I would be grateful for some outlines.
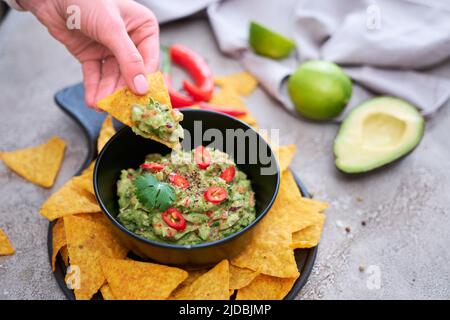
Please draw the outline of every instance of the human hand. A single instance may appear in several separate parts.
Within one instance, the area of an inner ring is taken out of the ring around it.
[[[96,108],[96,102],[121,87],[128,86],[134,93],[142,95],[148,91],[146,74],[154,71],[158,68],[159,50],[159,29],[157,20],[150,10],[132,0],[45,0],[20,0],[19,4],[25,9],[30,11],[45,25],[52,36],[65,45],[68,50],[77,58],[82,65],[86,104],[91,107]],[[73,5],[78,6],[80,10],[80,29],[70,29],[66,27],[67,13],[67,7]]]

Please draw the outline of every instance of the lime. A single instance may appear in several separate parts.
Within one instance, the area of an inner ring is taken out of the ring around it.
[[[343,111],[351,97],[352,91],[352,83],[350,79],[340,67],[333,63],[325,61],[310,61],[301,65],[290,77],[288,81],[287,87],[289,95],[296,108],[297,112],[307,118],[315,120],[324,120],[333,118],[337,116]]]
[[[250,45],[255,52],[261,55],[266,56],[272,58],[279,59],[288,56],[291,52],[295,45],[294,41],[255,22],[250,23],[249,37],[249,41]]]

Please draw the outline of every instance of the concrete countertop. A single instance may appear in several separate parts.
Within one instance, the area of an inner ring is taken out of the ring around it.
[[[281,143],[297,143],[298,151],[292,166],[316,198],[330,202],[323,238],[313,273],[298,299],[358,299],[421,298],[450,299],[450,140],[447,135],[450,124],[450,105],[446,106],[427,122],[426,134],[421,144],[412,154],[400,161],[379,171],[359,177],[348,177],[338,172],[333,165],[332,145],[338,126],[334,124],[318,124],[295,118],[287,112],[260,89],[246,100],[262,128],[281,128]],[[0,226],[9,236],[17,251],[14,256],[0,257],[0,299],[65,299],[52,274],[47,253],[47,239],[48,221],[37,213],[43,201],[77,171],[86,153],[84,137],[77,125],[57,108],[53,101],[53,94],[61,88],[81,80],[80,66],[62,46],[48,35],[46,30],[30,14],[12,12],[0,27],[0,150],[12,150],[41,143],[53,135],[60,135],[68,144],[63,167],[52,190],[46,190],[25,181],[0,164]],[[213,38],[207,22],[203,20],[181,22],[162,27],[160,40],[164,43],[180,42],[192,46],[206,57],[217,75],[243,70],[238,63],[221,55]],[[450,63],[435,70],[438,74],[450,77]]]

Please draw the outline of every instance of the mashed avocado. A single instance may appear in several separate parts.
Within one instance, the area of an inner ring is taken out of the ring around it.
[[[178,142],[179,138],[183,138],[184,131],[179,122],[183,120],[183,114],[177,110],[171,109],[167,106],[152,99],[149,102],[146,106],[138,105],[134,105],[132,108],[132,120],[134,124],[131,129],[137,134],[149,138],[150,135],[156,136],[165,141],[172,142]]]
[[[120,212],[118,219],[126,228],[140,236],[156,241],[182,245],[196,244],[218,240],[235,233],[250,224],[255,218],[255,202],[251,184],[244,173],[240,171],[226,153],[209,148],[199,147],[189,152],[175,151],[165,156],[158,154],[151,154],[147,156],[144,164],[138,169],[123,170],[118,185],[118,192]]]

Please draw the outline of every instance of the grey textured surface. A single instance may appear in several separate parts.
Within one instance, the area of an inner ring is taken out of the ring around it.
[[[259,89],[247,101],[262,128],[281,128],[281,143],[297,143],[299,151],[292,166],[317,198],[331,203],[316,265],[308,283],[299,295],[300,299],[332,299],[427,298],[450,299],[450,161],[450,140],[447,135],[450,124],[450,109],[448,105],[428,121],[425,136],[419,147],[408,157],[390,166],[371,174],[350,178],[338,172],[333,165],[332,144],[338,127],[333,124],[318,124],[298,119],[287,113]],[[18,251],[14,256],[0,258],[0,299],[64,299],[53,277],[47,257],[47,234],[48,222],[38,214],[38,208],[48,196],[77,171],[86,153],[84,139],[79,128],[54,105],[53,98],[54,91],[81,80],[80,68],[76,61],[28,14],[13,12],[0,27],[0,150],[11,150],[37,144],[57,134],[67,141],[68,147],[62,169],[53,190],[46,190],[26,182],[0,164],[0,227],[6,231]],[[222,74],[240,70],[238,63],[220,55],[205,20],[178,23],[162,28],[162,43],[180,42],[191,46],[204,54],[215,71]],[[378,290],[371,285],[376,274],[373,270],[380,271],[381,286]],[[450,76],[450,64],[435,71],[445,76]]]

